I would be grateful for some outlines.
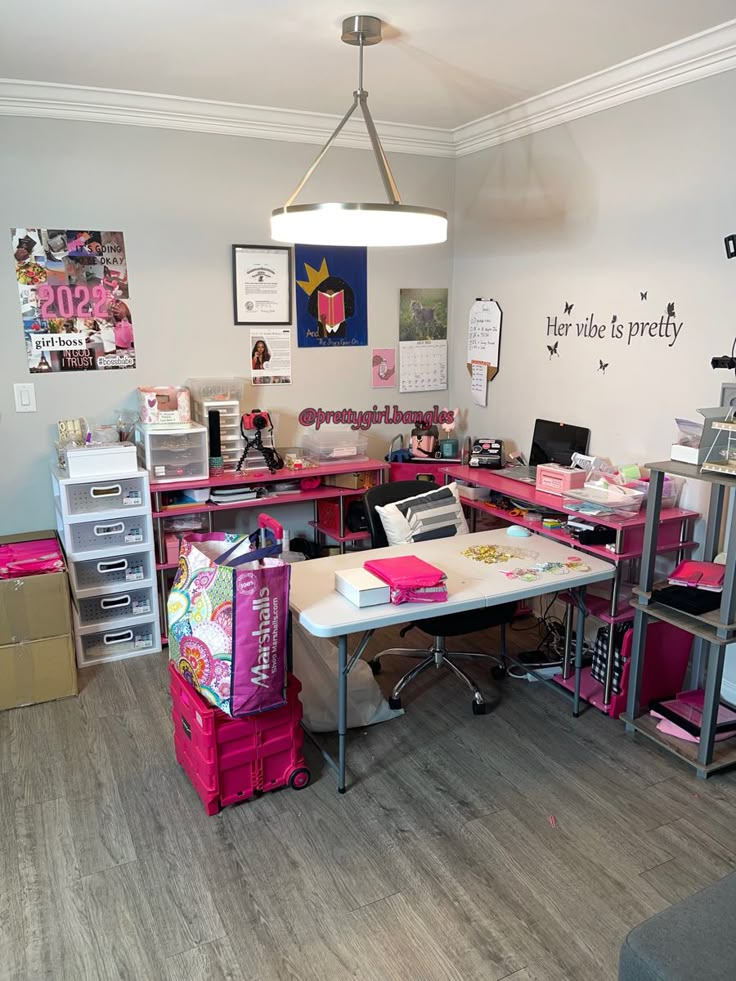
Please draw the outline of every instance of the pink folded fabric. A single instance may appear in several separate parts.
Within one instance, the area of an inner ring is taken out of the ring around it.
[[[441,570],[414,556],[410,555],[391,558],[370,560],[364,563],[365,568],[390,586],[390,602],[397,604],[408,602],[434,603],[447,601],[448,595],[444,574]]]
[[[18,578],[62,571],[66,567],[56,539],[42,539],[30,541],[19,542],[0,545],[0,579]]]

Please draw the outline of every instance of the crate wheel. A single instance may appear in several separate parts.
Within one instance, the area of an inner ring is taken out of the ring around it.
[[[306,788],[310,782],[311,778],[311,773],[309,769],[305,767],[294,770],[290,775],[288,782],[289,787],[295,790],[300,790]]]

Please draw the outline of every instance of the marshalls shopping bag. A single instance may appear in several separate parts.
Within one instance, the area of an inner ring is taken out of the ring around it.
[[[289,566],[278,557],[279,543],[253,551],[248,538],[218,533],[188,535],[182,540],[178,571],[168,599],[169,657],[179,672],[212,704],[233,717],[248,715],[269,710],[285,704],[289,583]],[[276,525],[266,516],[262,516],[261,524]]]

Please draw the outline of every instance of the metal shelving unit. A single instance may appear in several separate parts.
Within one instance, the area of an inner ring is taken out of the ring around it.
[[[701,471],[700,466],[671,461],[646,464],[651,472],[649,497],[642,558],[640,586],[636,591],[634,629],[627,713],[622,717],[629,732],[638,731],[694,767],[698,777],[704,778],[718,769],[736,764],[736,738],[716,743],[715,736],[726,645],[736,642],[736,521],[732,512],[736,501],[736,480],[718,472]],[[725,547],[727,556],[723,591],[719,610],[695,616],[659,603],[653,594],[657,538],[664,477],[665,473],[711,484],[709,509],[704,547],[704,559],[711,562],[719,550],[719,540],[727,493],[730,519]],[[656,728],[656,722],[639,706],[647,625],[650,619],[668,622],[692,634],[694,639],[690,676],[691,687],[699,686],[705,662],[705,684],[701,734],[699,743],[689,743],[661,733]]]

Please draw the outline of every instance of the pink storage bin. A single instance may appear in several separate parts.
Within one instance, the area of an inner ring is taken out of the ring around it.
[[[650,622],[647,628],[644,662],[640,695],[640,705],[645,708],[652,700],[670,697],[682,689],[689,661],[693,636],[671,624]],[[612,694],[610,703],[605,711],[613,718],[617,718],[626,711],[628,693],[631,651],[634,629],[625,632],[620,656],[624,662],[621,677],[621,694]],[[591,678],[591,683],[601,690],[600,684]]]
[[[165,533],[166,558],[167,564],[173,564],[178,563],[179,557],[180,535],[173,533]]]
[[[266,791],[274,790],[287,785],[298,790],[307,786],[312,777],[302,754],[303,734],[301,727],[302,709],[299,699],[300,683],[293,675],[288,674],[287,703],[284,707],[240,719],[234,719],[207,703],[170,663],[169,668],[173,715],[176,758],[187,774],[204,804],[208,815],[214,815],[226,806],[244,801]]]

